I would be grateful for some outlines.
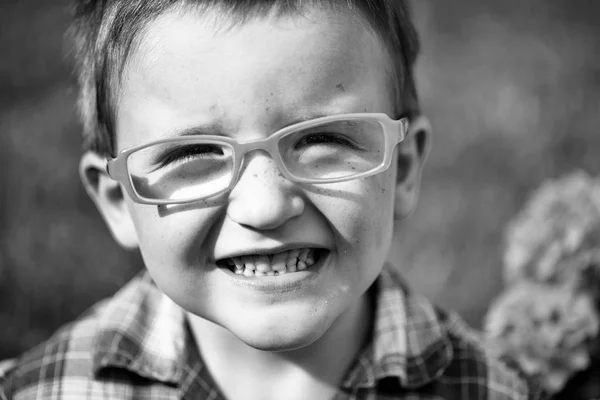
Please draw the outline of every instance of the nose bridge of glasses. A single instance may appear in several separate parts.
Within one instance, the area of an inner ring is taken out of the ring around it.
[[[245,159],[248,154],[257,151],[261,151],[265,153],[271,157],[278,164],[278,151],[276,138],[271,136],[266,138],[238,143],[234,146],[234,150],[237,154],[237,156],[240,160],[240,164],[243,159]]]
[[[246,153],[257,150],[264,150],[268,153],[270,153],[271,147],[273,142],[272,137],[267,137],[265,138],[241,142],[238,142],[237,146],[239,151]]]

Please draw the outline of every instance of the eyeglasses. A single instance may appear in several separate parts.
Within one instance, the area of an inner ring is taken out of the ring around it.
[[[238,180],[245,155],[251,151],[262,150],[270,155],[285,178],[293,182],[318,184],[341,182],[371,176],[389,168],[394,148],[404,140],[408,127],[407,119],[392,120],[387,114],[373,113],[357,113],[323,117],[288,126],[266,138],[245,142],[239,142],[228,137],[207,135],[192,135],[160,140],[123,150],[116,158],[107,160],[107,173],[113,179],[122,183],[132,200],[139,203],[158,205],[188,203],[212,197],[232,189]]]

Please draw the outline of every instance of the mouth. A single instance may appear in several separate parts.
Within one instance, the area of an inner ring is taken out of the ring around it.
[[[234,274],[249,277],[280,276],[280,275],[291,274],[309,269],[327,256],[328,250],[320,248],[299,248],[273,254],[253,254],[218,260],[217,265],[222,268],[226,268]]]

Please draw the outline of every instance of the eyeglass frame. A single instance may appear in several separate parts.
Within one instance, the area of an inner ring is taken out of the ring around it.
[[[189,135],[162,139],[124,149],[114,158],[106,157],[106,172],[110,178],[121,183],[132,200],[138,204],[157,205],[184,204],[199,201],[219,195],[230,190],[236,185],[241,173],[241,167],[247,153],[258,150],[263,150],[271,157],[284,177],[292,182],[320,184],[335,183],[368,177],[387,170],[390,166],[394,149],[406,138],[409,123],[407,118],[393,119],[384,113],[347,113],[316,118],[284,127],[265,138],[241,142],[229,137],[210,135]],[[158,144],[183,142],[196,140],[201,138],[205,144],[220,144],[224,143],[232,147],[233,161],[231,182],[224,188],[210,195],[196,198],[179,200],[153,199],[143,197],[136,192],[128,166],[127,162],[130,155],[138,151]],[[384,140],[384,158],[378,166],[371,170],[344,177],[321,179],[300,178],[289,172],[284,163],[278,148],[279,139],[292,132],[332,122],[341,121],[349,119],[373,119],[380,123],[383,128]]]

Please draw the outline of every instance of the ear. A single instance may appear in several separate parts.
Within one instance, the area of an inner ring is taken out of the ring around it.
[[[422,168],[430,151],[431,130],[431,126],[428,119],[423,116],[418,116],[411,121],[405,140],[398,145],[398,157],[395,208],[394,217],[399,220],[408,217],[417,205]]]
[[[125,199],[124,193],[119,182],[112,180],[108,175],[106,171],[106,160],[101,156],[95,152],[87,151],[81,158],[79,169],[80,176],[86,191],[96,205],[113,236],[120,246],[126,249],[134,249],[138,247],[138,240],[134,225],[128,208]]]

